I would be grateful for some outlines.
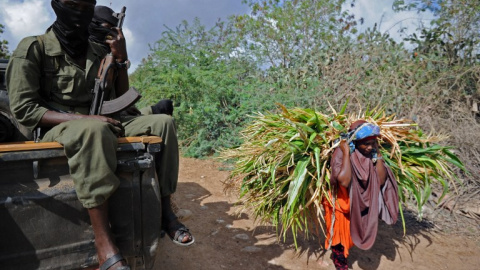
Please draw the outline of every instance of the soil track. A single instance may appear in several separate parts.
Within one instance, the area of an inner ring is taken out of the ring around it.
[[[295,252],[292,238],[287,238],[285,243],[277,241],[274,226],[257,225],[248,213],[237,215],[238,206],[235,206],[235,196],[224,193],[222,181],[226,179],[229,173],[223,170],[221,164],[211,160],[202,160],[181,158],[180,178],[175,200],[181,209],[180,213],[187,213],[184,222],[195,236],[195,244],[189,247],[181,247],[174,244],[167,238],[163,238],[160,243],[160,255],[155,269],[205,270],[228,269],[232,270],[249,269],[270,269],[274,270],[293,269],[335,269],[329,259],[330,251],[325,251],[319,243],[319,239],[299,240],[299,251]],[[353,247],[349,260],[350,269],[380,269],[384,270],[409,269],[421,270],[426,269],[478,269],[480,265],[480,225],[477,221],[465,223],[458,219],[447,224],[440,224],[429,222],[418,222],[413,215],[406,212],[407,232],[405,237],[400,221],[394,226],[380,225],[376,242],[372,249],[367,252]],[[460,223],[464,230],[454,230]],[[466,231],[471,233],[457,233],[460,231]],[[443,220],[448,223],[448,219]]]

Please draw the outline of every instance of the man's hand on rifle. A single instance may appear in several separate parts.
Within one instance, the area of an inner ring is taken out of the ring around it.
[[[109,124],[113,125],[114,129],[116,130],[118,138],[119,137],[124,137],[125,135],[125,131],[123,126],[120,121],[116,120],[112,118],[100,115],[89,115],[88,117],[96,119],[100,121],[109,123]]]
[[[129,91],[129,83],[127,70],[130,66],[130,62],[128,58],[125,38],[122,31],[123,19],[124,21],[126,7],[123,7],[121,13],[115,13],[107,7],[105,7],[111,15],[101,14],[100,8],[95,10],[99,12],[97,20],[99,21],[92,22],[92,29],[96,29],[96,33],[103,36],[94,36],[98,40],[105,40],[105,49],[109,52],[102,61],[95,81],[95,85],[92,91],[93,94],[92,103],[89,114],[92,115],[98,115],[102,114],[106,115],[121,111],[135,102],[139,98],[139,94],[135,90]],[[109,100],[112,96],[112,90],[114,91],[116,100]],[[116,27],[111,27],[114,21],[116,21]],[[107,18],[100,18],[107,15]],[[131,93],[128,95],[124,94]]]
[[[127,51],[126,46],[126,42],[123,33],[121,29],[117,27],[113,27],[111,30],[116,31],[116,35],[108,35],[105,42],[110,46],[111,52],[113,56],[116,60],[117,62],[122,63],[128,59]]]

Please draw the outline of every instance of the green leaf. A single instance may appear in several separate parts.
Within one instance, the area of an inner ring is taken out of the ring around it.
[[[333,127],[337,130],[341,131],[345,129],[342,125],[335,121],[332,121],[331,123]]]
[[[293,177],[290,183],[288,193],[288,198],[287,209],[290,209],[294,203],[296,203],[299,195],[299,191],[300,191],[308,172],[307,167],[310,161],[309,157],[303,157],[297,162],[293,175]]]
[[[346,109],[349,102],[349,99],[347,99],[345,103],[342,107],[340,111],[339,110],[339,114],[344,114]]]

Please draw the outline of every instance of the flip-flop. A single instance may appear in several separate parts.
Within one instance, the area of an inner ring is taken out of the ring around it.
[[[107,270],[120,261],[125,260],[121,254],[119,253],[116,254],[108,259],[100,266],[99,270]],[[127,265],[123,266],[120,266],[115,269],[117,270],[131,270],[131,268]]]
[[[189,233],[189,229],[187,227],[183,226],[182,226],[176,230],[174,237],[173,237],[164,229],[165,234],[169,236],[169,237],[172,241],[174,243],[181,246],[189,246],[193,244],[195,240],[194,236]],[[178,239],[183,239],[188,233],[191,237],[191,241],[184,243],[180,240]]]

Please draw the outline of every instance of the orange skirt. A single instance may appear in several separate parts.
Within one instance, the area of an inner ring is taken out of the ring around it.
[[[331,234],[333,207],[329,201],[325,198],[323,198],[322,203],[324,207],[325,213],[326,230],[327,229],[326,235],[325,248],[329,248],[330,238],[331,240],[331,246],[334,246],[340,244],[344,247],[344,254],[347,258],[349,254],[349,249],[354,246],[351,236],[350,231],[350,203],[348,191],[344,186],[338,185],[337,196],[335,203],[335,218],[333,226],[333,237]],[[332,195],[330,191],[329,193],[330,199],[332,199]]]

